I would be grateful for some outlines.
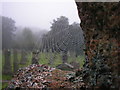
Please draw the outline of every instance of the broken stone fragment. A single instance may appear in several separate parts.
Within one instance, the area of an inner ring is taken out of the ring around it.
[[[58,69],[71,71],[75,68],[73,66],[67,63],[62,63],[64,64],[61,64],[55,67]]]

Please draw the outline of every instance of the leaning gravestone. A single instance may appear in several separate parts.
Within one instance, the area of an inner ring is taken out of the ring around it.
[[[68,59],[67,53],[63,53],[62,57],[62,61],[63,63],[67,63],[67,59]]]

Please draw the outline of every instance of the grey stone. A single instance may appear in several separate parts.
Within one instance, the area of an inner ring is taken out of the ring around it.
[[[70,62],[70,63],[74,68],[75,69],[79,69],[80,67],[80,63],[78,63],[74,61]]]
[[[64,64],[61,64],[55,67],[58,69],[71,71],[75,68],[73,66],[67,63],[62,63]]]

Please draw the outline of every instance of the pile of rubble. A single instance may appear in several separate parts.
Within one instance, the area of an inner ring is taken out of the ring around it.
[[[84,82],[83,84],[82,79],[81,77],[77,77],[75,76],[75,72],[69,71],[63,71],[58,69],[52,68],[46,65],[39,65],[33,64],[29,66],[24,68],[19,69],[17,73],[15,74],[13,78],[10,82],[8,86],[8,88],[15,88],[13,89],[20,88],[77,88],[84,87]]]

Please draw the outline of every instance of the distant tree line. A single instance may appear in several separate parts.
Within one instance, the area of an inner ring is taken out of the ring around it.
[[[59,18],[56,19],[58,20],[53,20],[52,26],[51,27],[51,31],[50,31],[46,34],[43,36],[42,40],[41,51],[51,52],[49,51],[56,52],[60,52],[67,53],[69,50],[69,52],[73,52],[77,55],[79,55],[83,54],[84,42],[83,34],[82,30],[79,25],[78,23],[74,22],[74,23],[70,25],[67,17],[62,16]]]
[[[1,19],[2,17],[2,49],[18,49],[33,50],[34,48],[38,48],[38,45],[35,44],[40,44],[40,40],[38,39],[41,39],[42,35],[48,31],[45,30],[40,30],[40,31],[36,33],[34,32],[36,28],[32,28],[32,29],[28,27],[23,27],[25,28],[21,27],[16,27],[15,25],[15,21],[12,19],[7,17],[1,16],[0,17]],[[38,41],[39,43],[36,42]]]

